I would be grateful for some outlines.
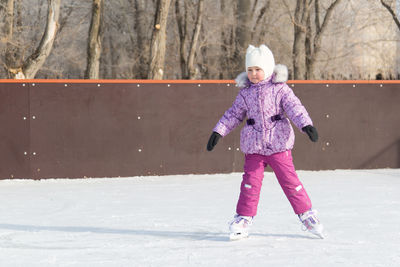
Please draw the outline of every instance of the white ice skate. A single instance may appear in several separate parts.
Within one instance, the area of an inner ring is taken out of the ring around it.
[[[253,218],[254,217],[246,216],[235,215],[233,220],[230,223],[229,230],[230,228],[230,240],[237,240],[245,238],[247,238],[249,234],[249,229],[252,224]]]
[[[310,210],[302,214],[298,215],[301,222],[303,223],[304,231],[308,231],[313,234],[321,238],[321,239],[325,238],[324,234],[323,233],[323,225],[322,225],[317,217],[317,211],[315,210],[310,209]]]

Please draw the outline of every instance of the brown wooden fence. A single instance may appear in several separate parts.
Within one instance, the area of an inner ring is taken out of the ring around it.
[[[206,151],[206,144],[213,127],[226,109],[230,107],[238,91],[232,81],[183,81],[105,80],[92,81],[84,80],[0,80],[0,179],[21,178],[39,179],[43,178],[116,177],[201,173],[222,173],[242,171],[243,155],[238,149],[240,127],[223,139],[211,153]],[[307,108],[320,134],[320,140],[316,143],[311,143],[305,135],[296,130],[296,143],[293,151],[296,169],[310,170],[384,168],[400,168],[400,83],[384,81],[375,82],[349,81],[336,82],[328,81],[289,81],[288,83]]]

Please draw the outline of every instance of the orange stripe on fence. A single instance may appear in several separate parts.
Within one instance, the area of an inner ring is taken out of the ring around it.
[[[101,79],[97,80],[93,79],[0,79],[0,83],[118,83],[131,83],[144,84],[142,83],[151,84],[191,84],[195,83],[202,84],[219,84],[224,83],[231,84],[236,82],[233,80],[163,80],[125,79]],[[290,80],[286,83],[293,84],[400,84],[400,80]]]
[[[0,79],[0,83],[130,83],[134,84],[137,83],[143,84],[144,83],[151,84],[149,83],[162,84],[167,84],[171,83],[180,84],[187,84],[200,83],[204,84],[217,83],[234,83],[234,80],[152,80],[118,79],[103,79],[99,80],[93,79]]]
[[[286,82],[288,83],[299,84],[400,84],[400,80],[290,80]]]

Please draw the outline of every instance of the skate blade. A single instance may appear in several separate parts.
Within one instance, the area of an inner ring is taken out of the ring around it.
[[[327,236],[322,233],[321,233],[317,235],[322,239],[325,239],[326,237]]]
[[[322,232],[320,233],[316,232],[312,232],[312,234],[313,234],[321,239],[325,239],[326,237]]]
[[[248,237],[248,233],[231,233],[229,237],[230,239],[230,241],[234,241],[246,238]]]

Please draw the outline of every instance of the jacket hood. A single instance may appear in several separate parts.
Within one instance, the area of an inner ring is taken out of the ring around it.
[[[282,83],[287,82],[288,78],[288,70],[286,66],[281,64],[277,64],[274,69],[272,76],[272,83]],[[242,72],[237,76],[235,80],[236,84],[237,87],[242,88],[247,87],[250,83],[250,82],[247,77],[247,73],[246,72]]]

